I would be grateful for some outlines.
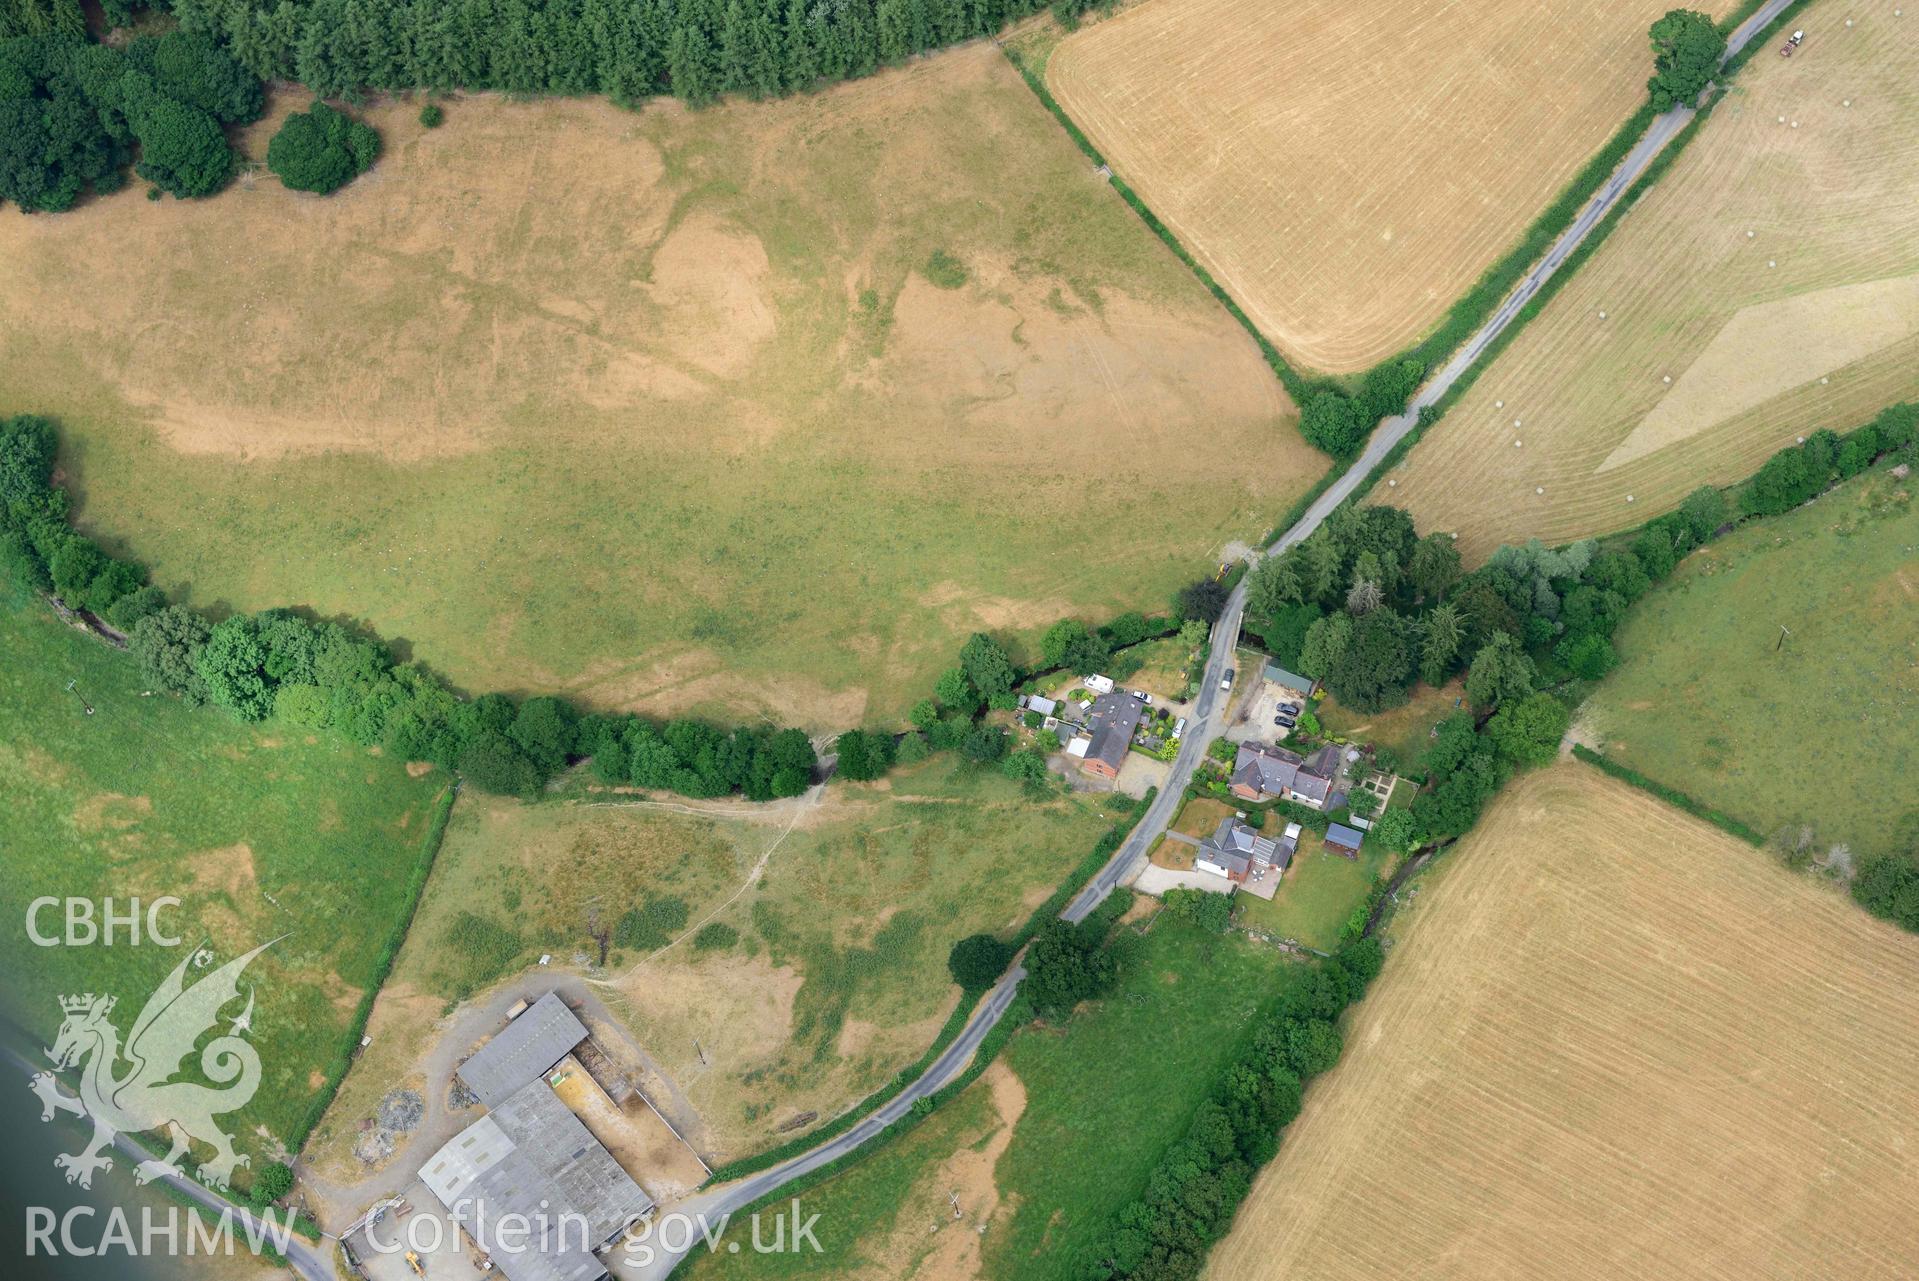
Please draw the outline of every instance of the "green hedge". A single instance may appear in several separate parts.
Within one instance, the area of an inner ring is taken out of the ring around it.
[[[440,850],[458,789],[457,783],[448,786],[439,797],[422,844],[421,853],[409,878],[404,915],[383,947],[375,967],[374,979],[366,988],[356,1008],[343,1050],[329,1063],[324,1084],[320,1088],[299,1131],[287,1140],[288,1151],[299,1152],[330,1106],[353,1062],[353,1053],[364,1036],[374,1004],[388,977],[415,917],[429,877]]]
[[[1660,783],[1581,744],[1575,744],[1572,751],[1576,757],[1612,776],[1718,827],[1732,835],[1755,846],[1763,845],[1763,837],[1755,830],[1740,820],[1704,804],[1684,793]]]

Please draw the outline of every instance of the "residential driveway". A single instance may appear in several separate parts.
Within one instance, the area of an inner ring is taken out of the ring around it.
[[[1131,884],[1134,890],[1157,897],[1174,888],[1188,888],[1223,894],[1231,892],[1232,884],[1227,878],[1214,873],[1196,871],[1177,871],[1148,863],[1143,865],[1136,880]]]
[[[1128,753],[1114,787],[1116,791],[1135,798],[1142,797],[1150,787],[1164,787],[1173,774],[1173,763],[1153,759],[1135,751]]]
[[[1250,696],[1229,722],[1224,736],[1235,742],[1256,741],[1272,743],[1283,741],[1291,731],[1274,724],[1274,718],[1281,704],[1297,704],[1303,709],[1306,705],[1305,695],[1299,691],[1260,679],[1254,687]]]

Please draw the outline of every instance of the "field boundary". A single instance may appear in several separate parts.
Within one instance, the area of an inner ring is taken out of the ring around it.
[[[1108,183],[1154,234],[1174,253],[1253,338],[1262,355],[1297,406],[1302,408],[1313,392],[1319,389],[1295,368],[1143,200],[1113,169],[1089,137],[1076,125],[1044,84],[1043,74],[1035,72],[1024,52],[1001,40],[1000,47],[1025,82],[1077,146],[1094,163],[1108,172]]]
[[[1571,749],[1574,757],[1610,776],[1649,794],[1756,847],[1764,846],[1764,838],[1754,829],[1739,819],[1706,804],[1675,788],[1669,787],[1582,744],[1575,743]]]
[[[449,783],[435,801],[433,814],[409,880],[405,910],[377,959],[374,978],[357,1005],[343,1049],[327,1067],[325,1084],[320,1088],[297,1137],[290,1136],[286,1146],[296,1157],[325,1115],[354,1061],[353,1051],[364,1036],[375,1003],[417,915],[430,874],[438,856],[460,785],[457,779]]]
[[[1644,136],[1657,117],[1649,101],[1641,103],[1522,230],[1516,241],[1459,296],[1423,338],[1363,371],[1337,377],[1301,370],[1289,361],[1112,166],[1057,101],[1021,50],[1001,39],[1001,50],[1083,153],[1108,172],[1108,183],[1252,336],[1269,365],[1302,412],[1311,397],[1330,390],[1364,404],[1354,392],[1376,373],[1410,362],[1420,365],[1423,373],[1435,369],[1472,336],[1537,260],[1547,251]],[[1581,259],[1585,246],[1603,239],[1614,219],[1643,194],[1642,184],[1663,172],[1665,157],[1676,152],[1692,132],[1691,124],[1666,147],[1614,210],[1555,274],[1532,302],[1542,302]],[[1472,369],[1483,367],[1535,312],[1530,303]],[[1727,34],[1762,6],[1766,0],[1745,0],[1717,26]],[[1762,45],[1765,32],[1759,32],[1738,57],[1729,60],[1718,74],[1727,79]],[[1380,467],[1397,464],[1418,438],[1416,430],[1390,452]],[[1771,24],[1783,23],[1811,0],[1800,0]],[[1354,496],[1362,497],[1381,471],[1377,467]],[[1355,450],[1377,429],[1378,414]],[[1293,509],[1299,513],[1318,493],[1312,493]],[[1454,391],[1470,385],[1470,376],[1462,376]]]

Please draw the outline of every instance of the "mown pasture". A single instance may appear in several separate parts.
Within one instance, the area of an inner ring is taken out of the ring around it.
[[[1818,3],[1794,21],[1808,33],[1800,53],[1787,60],[1763,49],[1746,66],[1691,143],[1606,240],[1422,440],[1376,496],[1411,510],[1422,529],[1454,531],[1469,563],[1530,535],[1557,542],[1631,527],[1671,507],[1702,483],[1727,484],[1753,473],[1769,454],[1820,428],[1847,430],[1909,394],[1919,376],[1919,221],[1910,217],[1910,194],[1919,177],[1919,47],[1888,3],[1853,9]]]
[[[1417,891],[1379,981],[1347,1021],[1348,1053],[1317,1083],[1208,1268],[1218,1281],[1305,1275],[1330,1281],[1410,1274],[1608,1278],[1624,1275],[1899,1278],[1919,1270],[1919,1247],[1901,1215],[1919,1192],[1919,1081],[1897,1067],[1919,1056],[1919,996],[1911,983],[1919,940],[1860,911],[1840,893],[1795,874],[1751,847],[1589,767],[1570,762],[1516,779]]]
[[[1622,664],[1591,696],[1580,719],[1608,756],[1771,835],[1787,825],[1812,824],[1823,846],[1846,842],[1862,853],[1912,848],[1919,831],[1919,802],[1910,785],[1919,768],[1919,629],[1912,624],[1919,613],[1919,515],[1911,485],[1884,468],[1841,486],[1808,506],[1730,534],[1687,558],[1668,581],[1635,606],[1615,639]]]

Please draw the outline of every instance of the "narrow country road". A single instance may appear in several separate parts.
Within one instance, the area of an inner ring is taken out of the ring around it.
[[[1382,421],[1354,463],[1262,555],[1282,551],[1304,540],[1338,508],[1414,427],[1421,410],[1436,403],[1465,371],[1473,366],[1573,252],[1612,210],[1665,146],[1696,116],[1693,107],[1678,107],[1658,117],[1615,172],[1497,310],[1418,392],[1405,413]],[[989,994],[960,1035],[918,1080],[851,1129],[786,1162],[733,1183],[704,1190],[670,1207],[667,1213],[703,1217],[710,1226],[801,1177],[856,1150],[962,1072],[982,1040],[1003,1015],[1025,970],[1017,964]],[[1155,839],[1167,828],[1207,747],[1223,730],[1231,693],[1219,688],[1226,669],[1234,664],[1251,575],[1236,586],[1213,630],[1211,648],[1185,737],[1170,775],[1125,843],[1061,913],[1066,920],[1081,921],[1116,887],[1134,875]],[[616,1276],[643,1281],[666,1277],[685,1255],[701,1245],[697,1235],[678,1251],[660,1248],[679,1241],[677,1229],[654,1244],[655,1256],[643,1265],[630,1259],[614,1266]],[[1769,0],[1729,37],[1727,57],[1736,54],[1794,1]]]

